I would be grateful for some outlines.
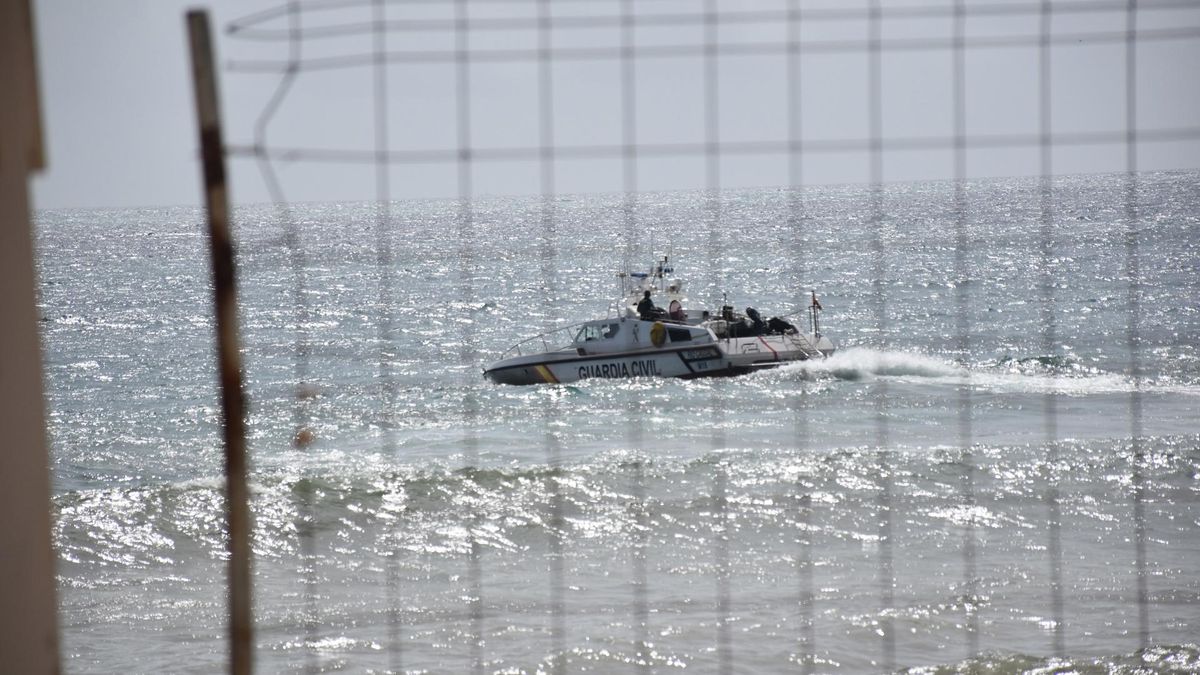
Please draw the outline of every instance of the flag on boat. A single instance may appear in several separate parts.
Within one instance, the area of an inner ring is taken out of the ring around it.
[[[823,308],[818,300],[814,290],[812,293],[812,307],[822,311]]]

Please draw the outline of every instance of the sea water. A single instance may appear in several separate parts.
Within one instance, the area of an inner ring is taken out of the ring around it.
[[[245,206],[236,211],[243,356],[249,402],[256,664],[262,671],[441,672],[857,672],[912,668],[927,672],[1055,670],[1186,672],[1200,667],[1200,173],[1059,177],[1048,192],[1034,179],[939,183],[730,191],[407,202]],[[201,210],[184,208],[42,211],[37,222],[62,652],[67,672],[209,672],[221,668],[227,654],[222,469],[207,251]],[[506,387],[484,381],[480,371],[515,341],[613,311],[621,269],[644,270],[667,253],[692,307],[751,306],[806,327],[813,289],[822,305],[821,330],[839,346],[834,357],[735,378],[592,380],[569,386]]]

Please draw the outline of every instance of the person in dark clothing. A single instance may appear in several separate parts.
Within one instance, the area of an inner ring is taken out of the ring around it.
[[[782,335],[796,332],[796,329],[794,325],[778,317],[772,317],[767,323],[769,333]]]
[[[761,334],[766,328],[766,323],[762,320],[761,316],[757,310],[751,307],[747,307],[745,313],[752,323],[753,327],[757,333],[755,334]]]
[[[732,323],[730,329],[732,337],[753,337],[761,335],[766,331],[766,324],[762,319],[760,314],[753,308],[747,307],[745,311],[745,318],[740,321]]]
[[[651,298],[651,291],[645,290],[643,299],[638,303],[636,308],[640,318],[643,320],[653,320],[656,308]]]

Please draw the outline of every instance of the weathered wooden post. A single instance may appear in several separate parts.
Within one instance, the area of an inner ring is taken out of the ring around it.
[[[0,341],[0,476],[0,671],[37,674],[59,672],[55,587],[55,558],[51,541],[50,463],[46,435],[32,225],[29,208],[29,175],[44,166],[31,8],[28,0],[0,1],[0,115]]]
[[[250,524],[246,475],[245,412],[238,328],[234,249],[230,229],[224,154],[211,41],[207,12],[193,9],[187,15],[201,152],[214,288],[217,348],[225,445],[226,503],[229,537],[230,672],[236,675],[252,672],[252,650],[253,638],[250,563]]]

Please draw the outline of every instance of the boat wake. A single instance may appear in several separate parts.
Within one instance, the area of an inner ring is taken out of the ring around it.
[[[857,381],[881,377],[960,378],[967,372],[963,369],[938,358],[915,353],[895,351],[884,351],[867,348],[856,347],[842,350],[825,359],[804,361],[784,366],[785,371],[814,379],[836,379],[850,381]]]
[[[786,374],[813,380],[837,380],[854,382],[881,378],[931,384],[969,384],[973,389],[998,393],[1052,393],[1073,396],[1128,393],[1136,390],[1151,393],[1200,396],[1200,386],[1158,378],[1138,384],[1128,376],[1082,365],[1075,358],[1062,356],[1017,358],[1008,357],[964,367],[942,358],[916,353],[856,347],[843,350],[826,359],[805,361],[782,367]]]

